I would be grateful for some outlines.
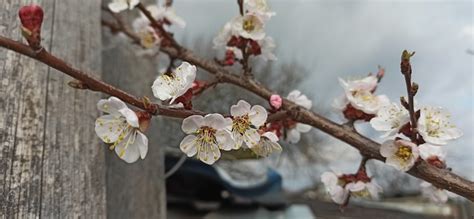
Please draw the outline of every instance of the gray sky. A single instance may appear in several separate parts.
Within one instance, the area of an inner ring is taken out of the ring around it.
[[[449,150],[448,164],[457,172],[474,180],[474,150],[473,125],[474,121],[473,102],[473,55],[467,54],[466,49],[474,49],[473,1],[342,1],[332,0],[320,1],[298,0],[269,0],[270,7],[278,14],[266,26],[267,33],[277,41],[277,65],[295,60],[312,72],[311,76],[300,88],[313,100],[313,105],[321,105],[328,108],[333,99],[342,92],[337,82],[337,77],[364,75],[370,72],[376,72],[379,64],[386,68],[386,76],[377,92],[386,94],[394,101],[405,94],[404,81],[398,69],[402,49],[416,50],[416,54],[412,61],[415,81],[421,85],[417,99],[419,103],[447,107],[452,114],[454,122],[464,131],[464,137],[446,146]],[[175,0],[176,12],[187,21],[187,28],[176,31],[179,40],[186,34],[186,38],[205,37],[211,40],[224,24],[239,12],[235,0]]]

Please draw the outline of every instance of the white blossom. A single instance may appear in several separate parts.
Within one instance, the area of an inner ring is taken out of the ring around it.
[[[449,197],[448,193],[446,190],[438,188],[427,182],[423,182],[420,184],[421,188],[422,196],[426,198],[435,203],[441,204],[447,202],[447,201]]]
[[[192,86],[196,76],[196,66],[192,65],[187,62],[183,62],[180,66],[170,73],[168,74],[165,73],[160,75],[154,82],[152,86],[152,90],[155,97],[163,101],[171,99],[170,104],[171,104],[179,97],[188,91]]]
[[[409,112],[404,108],[394,103],[391,103],[380,108],[377,112],[376,117],[372,118],[370,122],[371,126],[376,130],[386,132],[380,137],[391,137],[397,134],[400,129],[406,124],[410,121]]]
[[[233,35],[241,36],[242,37],[247,39],[251,39],[256,41],[264,39],[265,35],[264,28],[264,24],[262,20],[258,16],[254,14],[248,13],[243,16],[239,16],[233,19],[232,24],[232,31]]]
[[[272,37],[271,37],[268,36],[263,39],[258,41],[259,46],[260,44],[261,50],[261,57],[266,61],[273,61],[277,60],[277,58],[274,53],[273,53],[276,47],[276,45]]]
[[[372,76],[372,75],[359,80],[355,80],[347,81],[340,78],[339,79],[340,84],[343,88],[345,92],[345,97],[346,101],[351,104],[354,108],[362,111],[368,114],[376,114],[379,109],[383,106],[388,105],[390,102],[387,96],[383,95],[375,95],[372,93],[377,86],[378,80],[376,76]],[[345,100],[339,100],[338,98],[336,106],[342,105],[340,104],[345,101]]]
[[[195,115],[190,116],[183,120],[182,129],[188,135],[180,142],[180,148],[189,158],[197,154],[197,158],[205,163],[210,165],[219,159],[221,155],[220,150],[231,150],[234,144],[234,142],[230,134],[227,130],[231,127],[233,121],[229,118],[225,118],[219,114],[209,114],[205,116]]]
[[[349,195],[349,190],[344,187],[345,182],[341,181],[337,175],[335,173],[331,172],[324,172],[321,176],[321,180],[325,186],[332,200],[336,203],[341,205],[344,204],[347,199]]]
[[[98,109],[103,112],[107,113],[107,115],[100,116],[95,123],[95,132],[105,143],[112,144],[109,149],[115,149],[116,154],[123,160],[129,163],[133,163],[140,157],[144,159],[148,150],[148,139],[139,129],[139,120],[135,112],[128,108],[124,102],[115,97],[111,97],[107,99],[100,100],[97,105]]]
[[[232,26],[233,26],[231,22],[229,22],[224,25],[224,26],[220,31],[217,36],[213,39],[213,47],[214,49],[218,49],[226,46],[229,40],[231,39],[232,35]]]
[[[156,5],[151,5],[146,7],[147,11],[148,10],[154,19],[158,21],[165,20],[171,24],[173,24],[181,28],[183,28],[186,26],[186,22],[180,17],[177,15],[172,7],[160,7]],[[150,22],[148,18],[142,13],[141,12],[141,16],[137,19],[143,20],[142,21],[147,23],[150,24]]]
[[[310,131],[311,130],[311,126],[306,124],[300,123],[295,123],[289,129],[287,133],[286,140],[291,143],[298,143],[301,137],[301,133],[306,133]],[[302,94],[301,92],[297,90],[292,90],[287,97],[287,99],[302,107],[306,109],[310,109],[312,106],[312,101],[308,99],[306,95]]]
[[[428,143],[424,143],[426,144],[419,145],[418,148],[420,156],[423,160],[427,161],[431,158],[436,158],[444,163],[446,155],[446,151],[441,147],[439,146],[435,146]]]
[[[266,121],[267,117],[267,112],[263,106],[257,105],[252,106],[244,100],[240,100],[237,104],[232,106],[231,109],[232,121],[233,121],[231,130],[233,138],[235,142],[234,149],[239,149],[245,141],[246,146],[250,148],[256,144],[260,141],[260,136],[258,132],[258,128],[263,125]]]
[[[369,182],[364,182],[360,181],[348,183],[345,187],[350,192],[351,196],[355,197],[364,198],[369,198],[374,200],[378,200],[379,199],[379,195],[382,191],[382,189],[373,179]]]
[[[453,140],[458,138],[462,136],[462,132],[454,125],[450,123],[450,116],[448,112],[441,108],[437,107],[426,106],[426,107],[421,108],[420,117],[418,120],[418,125],[417,129],[420,135],[423,137],[424,141],[436,145],[445,145],[449,140]]]
[[[405,140],[399,139],[401,140],[389,140],[385,142],[381,145],[380,152],[382,156],[386,158],[385,163],[396,168],[396,169],[407,172],[415,163],[419,156],[419,153],[417,145],[411,142]]]
[[[269,20],[270,18],[276,14],[276,13],[271,11],[268,5],[266,0],[245,0],[244,3],[244,8],[250,13],[255,13],[265,21]]]
[[[140,39],[140,43],[144,48],[149,49],[156,47],[156,49],[161,42],[161,39],[157,33],[156,33],[155,29],[150,26],[148,22],[143,22],[143,20],[139,18],[134,21],[132,25],[134,29],[135,33],[136,32]]]
[[[260,140],[257,144],[253,145],[250,146],[250,148],[253,152],[259,156],[265,157],[269,155],[274,152],[282,152],[282,148],[279,143],[278,145],[278,140],[279,140],[275,133],[271,132],[265,132],[260,136]]]
[[[108,7],[112,12],[117,13],[128,9],[131,10],[137,5],[141,2],[138,0],[113,0],[112,2],[108,4]]]

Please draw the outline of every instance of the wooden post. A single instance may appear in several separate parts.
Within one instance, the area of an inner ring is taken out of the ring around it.
[[[99,95],[92,92],[72,89],[66,84],[71,78],[29,58],[0,48],[0,216],[4,218],[75,218],[79,216],[86,218],[106,218],[106,190],[105,147],[94,134],[94,121],[98,114],[96,105]],[[101,72],[101,53],[100,0],[81,1],[77,0],[37,0],[33,1],[44,8],[45,16],[42,30],[43,46],[49,51],[77,67],[97,73]],[[0,34],[21,41],[20,24],[17,13],[20,6],[32,3],[25,0],[18,1],[0,0]]]
[[[158,131],[159,119],[153,117],[151,126],[147,132],[149,140],[149,150],[145,160],[139,159],[136,163],[128,164],[121,160],[112,152],[106,153],[107,171],[107,209],[109,218],[166,218],[165,182],[164,175],[164,150],[162,145],[158,145],[159,139],[162,135],[168,135],[171,133],[161,133]],[[132,45],[127,38],[121,38],[117,36],[112,36],[109,29],[104,27],[102,32],[104,49],[103,56],[103,79],[107,82],[113,85],[121,88],[137,96],[148,96],[152,101],[156,101],[152,94],[151,86],[158,73],[157,60],[153,57],[138,57],[135,52],[142,50],[136,45]],[[129,23],[140,14],[136,11],[130,12],[124,12],[119,15],[123,16],[130,15],[128,18]],[[150,0],[146,1],[140,1],[145,4],[155,2]]]

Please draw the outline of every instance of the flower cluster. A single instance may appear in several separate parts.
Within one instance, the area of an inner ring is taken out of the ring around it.
[[[152,90],[155,97],[163,101],[169,101],[169,104],[173,104],[178,98],[182,99],[181,102],[183,105],[185,101],[183,99],[187,100],[192,97],[192,92],[191,88],[195,82],[197,67],[186,62],[183,62],[179,67],[170,72],[164,72],[160,74],[154,82],[152,86]]]
[[[265,24],[275,13],[271,12],[267,4],[266,0],[243,0],[242,10],[243,14],[234,18],[225,25],[213,41],[215,50],[216,49],[226,48],[225,60],[221,63],[225,65],[232,65],[237,61],[241,61],[246,57],[252,55],[256,56],[260,55],[265,60],[276,60],[273,50],[275,49],[275,44],[272,38],[266,35],[264,30]]]
[[[287,118],[282,120],[272,122],[267,124],[267,129],[272,131],[279,137],[283,137],[288,142],[294,144],[299,142],[301,137],[301,133],[306,133],[311,130],[311,126],[303,123],[298,123],[291,119]],[[312,106],[312,101],[308,99],[306,95],[302,94],[299,90],[293,90],[288,94],[287,99],[302,107],[309,110]],[[275,112],[280,108],[282,103],[282,99],[277,95],[271,95],[269,102]]]
[[[281,151],[281,146],[277,143],[278,138],[273,132],[266,132],[262,129],[267,119],[267,110],[261,106],[257,105],[252,106],[244,100],[240,100],[237,104],[231,107],[231,118],[225,118],[219,114],[210,114],[205,116],[193,115],[183,120],[182,129],[188,135],[182,141],[179,148],[190,157],[197,154],[197,158],[208,164],[212,164],[218,160],[221,155],[220,150],[237,150],[241,148],[247,148],[251,150],[258,156],[267,156],[275,151]]]
[[[336,203],[340,205],[346,205],[348,201],[350,196],[358,198],[368,198],[376,200],[379,198],[379,195],[382,191],[381,187],[374,180],[367,176],[365,170],[361,170],[354,174],[347,174],[337,175],[332,172],[326,172],[322,174],[321,179],[325,186],[332,200]]]
[[[462,132],[450,122],[450,115],[443,109],[438,107],[426,106],[418,107],[413,98],[416,94],[418,90],[418,85],[409,81],[408,86],[408,92],[411,103],[408,103],[404,97],[401,98],[401,105],[392,102],[384,95],[375,95],[374,93],[380,80],[384,74],[384,70],[379,67],[379,72],[375,75],[370,75],[362,79],[348,81],[341,79],[338,79],[345,92],[343,96],[334,100],[334,107],[342,112],[346,118],[353,121],[357,120],[368,121],[374,129],[383,133],[381,137],[388,138],[380,147],[380,152],[382,156],[386,158],[385,163],[401,171],[407,171],[411,169],[420,158],[424,160],[435,167],[443,169],[447,168],[445,161],[446,152],[439,146],[448,144],[448,141],[456,139],[462,136]],[[423,185],[423,194],[436,201],[447,200],[436,187]],[[406,59],[402,59],[402,72],[408,72],[406,65]],[[426,195],[428,191],[432,191],[433,195]],[[415,125],[411,124],[413,120],[417,123]],[[411,80],[408,76],[407,80]]]
[[[342,111],[345,117],[346,118],[353,121],[357,120],[361,120],[368,121],[374,117],[381,108],[389,103],[388,97],[384,95],[375,95],[374,93],[377,87],[380,78],[380,74],[375,75],[370,75],[366,77],[361,79],[351,80],[346,80],[339,78],[339,84],[343,87],[344,91],[344,95],[340,96],[341,97],[335,99],[333,105],[337,110]]]

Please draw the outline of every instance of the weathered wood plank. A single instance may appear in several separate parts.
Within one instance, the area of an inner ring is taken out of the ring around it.
[[[105,159],[103,155],[105,150],[94,135],[94,120],[98,113],[95,107],[99,95],[88,92],[74,90],[65,85],[70,78],[32,60],[9,51],[0,49],[0,171],[0,216],[8,218],[28,218],[47,217],[63,218],[80,216],[104,218],[106,214],[105,191]],[[50,0],[34,1],[45,9],[45,18],[42,34],[44,47],[76,66],[96,72],[100,72],[101,64],[100,43],[100,1]],[[18,8],[31,1],[0,0],[0,33],[16,39],[21,39],[17,14]]]
[[[149,150],[146,159],[137,161],[136,163],[128,164],[119,159],[112,151],[106,154],[107,170],[107,202],[108,218],[165,218],[166,204],[165,198],[164,161],[164,149],[157,144],[160,135],[157,130],[158,120],[154,119],[150,128],[147,133],[149,140]],[[139,47],[130,45],[127,38],[121,42],[117,42],[118,38],[111,35],[109,29],[103,28],[103,47],[106,48],[103,53],[103,79],[108,82],[138,96],[147,96],[153,99],[151,89],[151,85],[157,74],[156,58],[137,57],[135,53]],[[129,13],[125,12],[120,15],[130,14],[131,18],[139,15],[135,12]]]

